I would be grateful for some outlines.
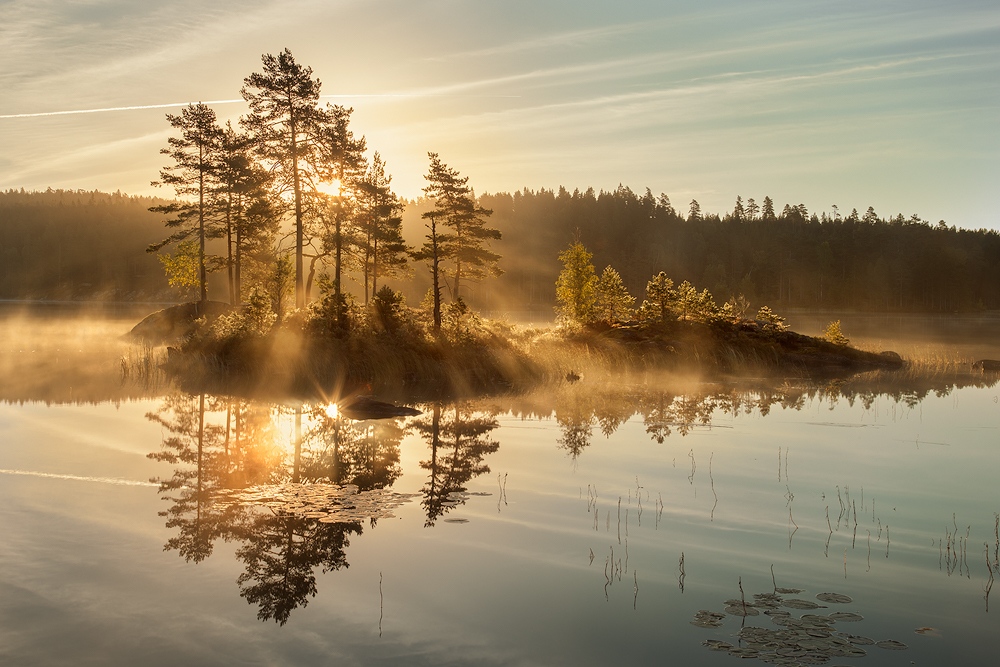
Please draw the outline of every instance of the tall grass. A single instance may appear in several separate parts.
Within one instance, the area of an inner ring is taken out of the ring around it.
[[[157,348],[147,343],[138,343],[129,345],[119,361],[120,381],[123,385],[128,384],[146,389],[152,389],[163,385],[167,380],[162,368],[166,358],[165,348]]]

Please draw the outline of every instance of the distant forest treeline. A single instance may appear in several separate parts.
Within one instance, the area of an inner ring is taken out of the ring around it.
[[[502,309],[548,308],[555,303],[555,282],[561,268],[555,257],[577,237],[592,253],[598,275],[609,264],[619,272],[631,294],[641,300],[648,279],[662,270],[677,283],[687,279],[699,289],[708,288],[719,303],[743,293],[754,305],[766,304],[774,308],[855,309],[869,311],[948,312],[1000,309],[1000,234],[992,230],[962,230],[941,222],[933,225],[914,216],[881,218],[869,207],[865,213],[811,215],[803,205],[787,205],[778,213],[769,197],[760,203],[738,199],[733,212],[723,216],[702,214],[696,200],[691,202],[687,216],[678,212],[664,194],[656,198],[648,189],[642,196],[621,185],[615,192],[531,190],[480,196],[481,205],[494,211],[490,222],[504,233],[496,248],[503,256],[504,277],[484,284]]]
[[[870,207],[865,214],[811,214],[802,206],[785,205],[778,213],[768,198],[759,205],[748,200],[726,215],[702,214],[694,201],[685,216],[676,210],[665,195],[637,194],[623,186],[612,192],[545,190],[480,195],[479,204],[494,211],[490,221],[504,236],[495,245],[505,275],[463,287],[463,297],[481,310],[540,311],[548,316],[555,301],[555,282],[561,268],[556,256],[577,238],[593,253],[598,274],[608,264],[618,270],[632,295],[640,299],[648,279],[663,270],[677,283],[687,279],[699,289],[708,288],[719,302],[743,293],[752,303],[783,307],[877,311],[950,312],[1000,308],[1000,236],[993,230],[970,231],[901,216],[881,218]],[[89,299],[135,301],[171,299],[160,262],[145,249],[162,237],[162,216],[147,209],[166,200],[128,195],[51,189],[45,192],[0,191],[0,298]],[[433,207],[427,199],[408,202],[404,216],[405,237],[413,243],[425,233],[420,213]],[[427,282],[398,285],[415,305],[426,291]],[[223,275],[215,274],[213,290],[222,288]]]
[[[103,193],[95,191],[49,190],[44,192],[4,191],[0,196],[0,299],[21,299],[135,301],[172,299],[162,267],[156,256],[146,253],[146,247],[162,236],[162,216],[148,212],[148,208],[164,201],[156,198]]]

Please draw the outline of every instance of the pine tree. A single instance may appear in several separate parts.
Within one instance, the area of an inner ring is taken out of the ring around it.
[[[689,222],[698,221],[702,219],[702,214],[700,205],[694,198],[690,203],[688,220]]]
[[[557,257],[564,265],[556,283],[556,299],[558,304],[555,310],[561,317],[581,323],[590,321],[593,317],[596,294],[597,278],[594,267],[591,263],[592,254],[577,240]]]
[[[364,154],[366,147],[365,138],[356,139],[348,126],[353,109],[337,105],[328,105],[325,109],[320,110],[312,124],[312,130],[315,150],[311,156],[314,161],[314,171],[319,181],[337,185],[337,194],[321,196],[316,219],[323,227],[317,234],[323,239],[322,250],[312,257],[310,272],[310,284],[316,262],[332,253],[334,257],[334,294],[338,301],[340,296],[345,255],[350,254],[358,239],[353,229],[347,229],[351,218],[351,204],[360,182],[366,172],[367,164]]]
[[[384,162],[376,151],[371,166],[358,184],[358,227],[362,234],[362,247],[359,256],[364,277],[365,301],[367,305],[369,292],[373,298],[377,291],[378,277],[393,278],[407,267],[406,256],[407,247],[402,236],[402,204],[390,188],[391,176],[385,174]]]
[[[167,245],[182,242],[194,236],[198,239],[200,301],[207,301],[207,280],[205,242],[211,231],[208,227],[210,208],[211,187],[218,168],[215,153],[222,136],[222,129],[217,125],[215,112],[206,105],[200,103],[183,108],[180,115],[167,114],[166,118],[173,127],[181,130],[181,136],[168,138],[169,147],[159,151],[173,158],[175,164],[160,170],[160,181],[153,181],[153,186],[172,185],[178,198],[195,197],[197,202],[179,201],[149,208],[152,211],[175,216],[165,221],[167,228],[178,228],[176,232],[163,241],[150,245],[147,251],[156,252]]]
[[[773,202],[769,196],[766,195],[762,205],[761,214],[762,219],[767,220],[774,220],[776,219]]]
[[[228,122],[217,148],[218,166],[213,196],[215,208],[219,211],[227,246],[227,255],[224,262],[228,273],[231,305],[238,305],[243,299],[244,260],[251,254],[258,254],[270,246],[278,230],[281,214],[280,206],[272,199],[270,192],[271,174],[253,159],[251,153],[252,142],[248,135],[236,132]]]
[[[462,177],[458,172],[440,161],[438,154],[429,152],[430,167],[425,179],[429,182],[423,191],[435,201],[435,209],[440,215],[440,221],[454,231],[444,254],[454,263],[454,268],[447,272],[454,278],[453,300],[459,297],[463,277],[472,280],[480,280],[489,275],[496,277],[503,273],[497,264],[501,256],[488,248],[489,242],[502,238],[499,230],[487,227],[485,223],[492,211],[478,204],[468,183],[468,177]]]
[[[677,293],[673,288],[673,281],[666,276],[665,272],[660,272],[648,282],[645,291],[645,298],[639,310],[639,318],[645,321],[664,321],[674,316],[678,297]]]
[[[733,212],[733,218],[738,221],[743,221],[746,215],[741,197],[738,194],[736,201]]]
[[[304,307],[305,301],[303,262],[304,234],[304,208],[303,193],[312,145],[309,132],[317,116],[317,106],[321,82],[312,78],[312,69],[296,63],[288,48],[277,56],[266,54],[262,55],[263,72],[250,74],[245,80],[241,94],[250,106],[250,115],[241,119],[241,123],[254,135],[261,156],[271,164],[272,168],[281,178],[280,186],[283,191],[293,193],[296,243],[295,248],[295,307]]]
[[[445,214],[437,209],[422,213],[422,218],[429,221],[426,225],[428,233],[425,237],[425,242],[422,247],[411,254],[415,260],[428,263],[431,271],[432,281],[433,309],[433,323],[435,331],[440,331],[442,319],[441,310],[441,262],[447,258],[448,248],[452,237],[439,229],[439,219]]]
[[[610,266],[607,266],[596,284],[596,291],[595,314],[598,319],[610,322],[622,321],[631,316],[631,309],[636,299],[629,294],[618,272]]]

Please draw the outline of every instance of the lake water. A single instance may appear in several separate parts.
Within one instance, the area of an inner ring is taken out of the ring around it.
[[[1000,389],[996,375],[872,374],[815,385],[802,380],[691,384],[660,377],[629,386],[587,380],[550,386],[525,395],[417,405],[420,417],[354,422],[327,401],[261,403],[227,396],[185,394],[118,378],[128,320],[80,320],[72,324],[7,319],[0,344],[0,664],[514,665],[736,664],[741,658],[702,645],[708,639],[748,647],[746,626],[787,633],[762,654],[772,664],[828,665],[989,664],[1000,651],[1000,600],[988,596],[999,557]],[[700,610],[726,614],[717,628],[692,625]],[[854,636],[853,653],[831,655],[837,633]],[[817,647],[793,647],[789,632],[811,630]],[[776,588],[801,591],[779,593],[777,613],[753,594],[774,594]],[[903,642],[906,650],[882,648],[857,637]],[[823,602],[823,592],[850,596],[851,602]],[[744,618],[742,598],[762,613]]]

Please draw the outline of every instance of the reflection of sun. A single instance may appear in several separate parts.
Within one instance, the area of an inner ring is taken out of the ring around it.
[[[341,182],[337,179],[333,179],[329,182],[316,182],[316,190],[329,196],[339,196],[340,194]]]
[[[332,403],[326,407],[325,411],[328,417],[332,419],[336,419],[339,413],[338,406],[334,403]]]

